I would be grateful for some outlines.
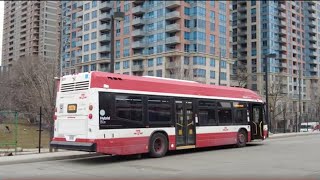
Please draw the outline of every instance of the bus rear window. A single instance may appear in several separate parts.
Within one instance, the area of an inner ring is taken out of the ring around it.
[[[69,113],[76,113],[77,111],[77,104],[68,104],[67,111]]]

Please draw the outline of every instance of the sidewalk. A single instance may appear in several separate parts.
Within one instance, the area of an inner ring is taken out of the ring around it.
[[[101,154],[85,152],[77,151],[58,151],[60,152],[55,152],[49,153],[51,152],[46,152],[38,154],[35,154],[33,151],[33,154],[16,155],[10,156],[1,156],[0,159],[0,165],[18,164],[23,163],[29,163],[46,161],[59,160],[67,159],[84,158],[92,157],[101,156]]]
[[[275,134],[271,134],[269,135],[269,139],[274,139],[281,138],[290,137],[301,136],[316,135],[320,135],[320,132],[295,132],[293,133],[287,133]]]

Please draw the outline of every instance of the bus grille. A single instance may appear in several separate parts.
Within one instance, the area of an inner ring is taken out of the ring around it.
[[[63,84],[61,86],[61,92],[67,92],[76,91],[85,90],[89,89],[89,81],[83,81],[81,82],[77,82],[73,83]]]

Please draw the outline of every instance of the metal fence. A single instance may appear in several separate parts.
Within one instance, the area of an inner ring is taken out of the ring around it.
[[[40,152],[40,147],[42,152],[48,150],[49,146],[50,135],[49,128],[46,124],[41,124],[40,118],[39,114],[31,114],[15,112],[8,112],[0,111],[0,156],[5,154],[12,153],[18,154],[25,153],[36,153]],[[41,126],[41,132],[39,130]]]

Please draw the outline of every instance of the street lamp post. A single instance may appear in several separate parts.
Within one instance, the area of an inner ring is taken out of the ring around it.
[[[276,54],[274,53],[269,54],[265,55],[264,60],[265,58],[265,88],[266,104],[266,119],[268,123],[268,126],[271,133],[271,122],[269,116],[269,101],[268,103],[269,99],[268,94],[269,94],[268,89],[268,68],[269,62],[268,58],[275,58],[276,56]]]
[[[114,49],[115,39],[114,30],[115,30],[114,26],[114,22],[115,20],[120,21],[122,21],[123,20],[125,15],[124,12],[114,12],[114,13],[111,17],[111,53],[110,60],[111,58],[110,67],[110,72],[113,73],[114,73],[114,68],[115,62],[114,55],[115,47]]]

